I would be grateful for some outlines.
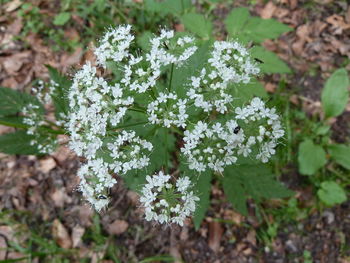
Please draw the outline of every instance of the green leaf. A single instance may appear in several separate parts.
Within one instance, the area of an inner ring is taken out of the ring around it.
[[[29,104],[29,103],[34,104],[39,106],[42,112],[44,112],[44,109],[42,105],[37,98],[29,94],[14,90],[9,88],[1,87],[0,88],[0,115],[6,116],[7,115],[12,115],[17,113],[23,110],[23,107]]]
[[[187,63],[180,67],[174,69],[173,78],[172,82],[173,90],[181,97],[185,96],[187,89],[186,90],[187,85],[186,84],[190,83],[189,80],[191,76],[200,74],[200,71],[207,61],[208,57],[208,53],[209,47],[211,43],[210,41],[203,41],[196,52],[190,57]]]
[[[281,23],[274,19],[262,19],[258,17],[253,17],[248,20],[243,32],[250,36],[251,40],[257,43],[261,43],[262,42],[266,39],[274,39],[278,37],[282,34],[286,32],[288,32],[292,30],[290,27],[282,23]]]
[[[349,99],[349,93],[348,89],[349,85],[349,77],[346,69],[342,68],[335,71],[327,81],[321,95],[322,106],[325,113],[326,117],[335,117],[341,114],[344,110]]]
[[[248,213],[248,212],[246,204],[247,197],[245,192],[244,185],[240,177],[233,174],[229,174],[225,173],[225,175],[223,179],[223,188],[228,200],[238,212],[247,217]]]
[[[69,104],[68,95],[69,89],[72,83],[68,78],[61,74],[54,68],[48,65],[47,64],[48,71],[49,69],[49,74],[51,78],[54,82],[58,84],[53,90],[51,94],[51,97],[53,101],[55,108],[55,115],[58,120],[62,119],[62,114],[66,116],[68,114],[69,110]]]
[[[321,187],[317,192],[318,197],[319,197],[322,202],[329,206],[331,206],[345,202],[348,199],[344,190],[340,185],[333,181],[326,181],[321,183]]]
[[[225,23],[227,31],[230,37],[234,37],[241,33],[244,26],[248,20],[250,16],[248,8],[243,7],[241,8],[236,8],[232,10],[225,20],[224,24]]]
[[[212,25],[211,21],[204,17],[203,15],[195,13],[187,13],[180,18],[181,21],[184,25],[186,29],[204,39],[208,39],[211,37],[212,31]]]
[[[210,195],[211,185],[212,173],[210,172],[204,172],[197,177],[197,181],[194,184],[194,190],[199,198],[200,198],[200,200],[197,204],[197,205],[193,218],[194,225],[196,230],[200,229],[201,222],[202,222],[209,207],[210,203]],[[194,177],[193,175],[193,171],[189,172],[192,173],[192,178]]]
[[[246,164],[248,165],[231,166],[226,168],[224,173],[223,182],[224,190],[227,197],[235,209],[244,215],[247,215],[246,199],[251,196],[256,202],[260,202],[264,199],[283,198],[293,195],[293,192],[286,188],[280,183],[276,181],[270,169],[265,165],[254,165]]]
[[[337,163],[347,169],[350,170],[350,147],[345,145],[339,144],[333,144],[328,147],[328,151],[330,154],[332,159]]]
[[[62,26],[68,22],[71,16],[70,13],[66,12],[62,12],[55,16],[53,23],[54,25],[58,26]]]
[[[157,0],[144,0],[145,11],[158,13],[158,14],[163,17],[170,14],[173,15],[179,15],[192,6],[191,0],[178,0],[180,1],[168,0],[159,1]]]
[[[25,128],[29,127],[27,125],[23,123],[23,117],[21,116],[4,116],[6,117],[0,116],[0,125],[3,125],[11,127],[20,128]]]
[[[299,145],[298,155],[299,171],[301,174],[308,175],[312,175],[314,174],[322,167],[327,163],[326,154],[324,150],[321,146],[317,145],[314,144],[312,140],[308,139],[307,139]]]
[[[36,138],[35,137],[31,135],[26,134],[26,133],[23,129],[12,133],[8,133],[0,136],[0,152],[2,152],[8,154],[16,154],[33,155],[37,155],[41,153],[38,150],[36,145],[31,145],[31,141]]]
[[[283,33],[293,30],[290,27],[273,19],[263,19],[259,17],[250,17],[248,8],[236,8],[229,14],[225,21],[226,28],[228,33],[229,37],[234,38],[244,43],[249,43],[247,42],[252,41],[256,43],[260,43],[267,39],[274,39],[278,37]]]
[[[255,46],[250,50],[251,54],[252,57],[260,59],[260,60],[264,62],[260,64],[260,68],[263,74],[264,73],[290,73],[292,72],[288,65],[278,57],[275,53],[271,52],[260,46]]]

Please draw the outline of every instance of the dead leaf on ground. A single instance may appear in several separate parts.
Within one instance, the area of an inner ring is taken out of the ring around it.
[[[78,47],[72,54],[66,53],[61,56],[60,63],[63,72],[66,72],[68,68],[79,63],[81,58],[83,54],[83,49],[80,47]]]
[[[221,238],[224,230],[223,229],[220,223],[215,221],[213,221],[209,223],[209,237],[208,244],[211,249],[215,252],[218,252],[220,247]]]
[[[68,249],[72,247],[72,241],[70,236],[67,230],[63,224],[57,219],[56,218],[53,222],[52,229],[52,234],[54,239],[59,246],[63,248]]]
[[[275,4],[271,1],[269,2],[268,2],[262,10],[261,9],[260,15],[263,19],[267,19],[272,18],[273,15],[277,8]]]
[[[20,52],[10,56],[5,57],[3,62],[3,66],[6,72],[10,75],[16,75],[16,71],[17,72],[20,70],[24,63],[26,63],[30,62],[31,52],[32,51],[23,51],[25,52]]]
[[[119,235],[123,233],[127,230],[129,225],[125,220],[121,220],[117,219],[107,226],[107,232],[112,235]]]
[[[65,188],[56,189],[56,190],[50,194],[50,196],[54,203],[56,207],[58,207],[63,208],[65,203],[71,203],[71,199],[66,193],[64,189]]]
[[[274,83],[269,82],[265,84],[264,87],[266,91],[270,93],[274,93],[276,91],[277,87],[278,86]]]
[[[48,173],[49,172],[56,167],[56,163],[54,159],[51,157],[47,157],[49,158],[43,159],[39,161],[40,163],[39,169],[44,173]]]
[[[22,3],[22,1],[20,0],[14,0],[10,2],[5,5],[5,11],[7,12],[11,12],[17,9]]]
[[[85,228],[82,227],[78,225],[74,227],[72,231],[72,244],[73,248],[75,248],[79,246],[81,244],[82,238],[85,232]]]
[[[345,30],[350,29],[350,24],[345,22],[344,17],[340,16],[341,15],[334,14],[334,15],[327,17],[326,22],[330,24],[331,24],[334,29],[334,32],[332,32],[336,35],[341,35]]]

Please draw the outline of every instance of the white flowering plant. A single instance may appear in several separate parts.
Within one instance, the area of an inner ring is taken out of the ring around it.
[[[41,83],[33,96],[2,88],[0,92],[8,98],[8,103],[1,102],[0,123],[22,129],[0,137],[1,149],[5,153],[47,154],[55,150],[58,143],[57,134],[69,135],[68,147],[84,160],[76,175],[80,178],[79,189],[86,200],[98,211],[106,209],[115,193],[112,188],[121,177],[129,187],[140,194],[140,204],[145,210],[145,219],[161,223],[183,225],[187,217],[193,216],[197,228],[208,209],[211,183],[214,174],[222,182],[225,192],[235,209],[247,215],[246,198],[251,197],[258,201],[264,198],[286,197],[291,193],[273,179],[266,163],[272,158],[284,134],[283,126],[275,108],[267,106],[258,96],[262,88],[256,78],[260,75],[259,60],[251,56],[250,50],[235,40],[219,41],[198,39],[183,32],[161,29],[159,34],[149,38],[147,47],[142,50],[137,49],[135,36],[130,25],[122,25],[108,30],[100,40],[94,50],[96,61],[86,63],[73,75],[72,82],[50,67],[51,82],[46,84]],[[43,105],[52,103],[55,107],[55,119],[51,121]],[[15,141],[19,134],[25,151],[20,151],[8,143],[9,139]]]

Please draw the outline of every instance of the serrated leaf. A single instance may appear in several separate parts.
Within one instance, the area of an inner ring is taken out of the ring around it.
[[[348,89],[349,85],[349,77],[346,69],[342,68],[335,71],[327,81],[321,95],[322,106],[325,113],[326,117],[335,117],[341,114],[344,110],[349,99],[349,93]]]
[[[248,213],[248,212],[246,204],[246,200],[247,198],[245,192],[244,186],[242,183],[240,178],[234,175],[230,174],[225,174],[224,178],[223,179],[223,186],[225,194],[226,195],[228,200],[238,212],[247,217]]]
[[[186,84],[190,83],[189,80],[191,76],[196,76],[200,74],[200,71],[207,61],[208,57],[208,50],[210,45],[210,41],[206,41],[201,43],[201,44],[197,51],[189,58],[188,62],[183,65],[182,67],[174,69],[173,77],[172,82],[173,89],[177,94],[177,95],[181,97],[185,96],[186,92]]]
[[[211,21],[204,17],[203,15],[195,13],[187,13],[180,18],[181,21],[184,25],[186,29],[204,39],[208,39],[211,37],[212,31],[212,25]]]
[[[322,202],[329,206],[331,206],[345,202],[347,200],[347,196],[344,190],[340,185],[333,181],[326,181],[321,183],[321,187],[317,192],[318,197],[320,198]]]
[[[17,154],[32,155],[36,155],[40,154],[36,145],[31,145],[31,141],[36,138],[32,135],[28,135],[25,131],[21,130],[12,133],[8,133],[0,136],[0,152],[2,152],[8,154]]]
[[[61,26],[67,23],[69,20],[71,16],[70,13],[66,12],[62,12],[55,16],[53,23],[54,25]]]
[[[270,169],[265,165],[240,165],[238,166],[230,166],[225,169],[223,180],[224,191],[228,199],[232,204],[235,209],[244,215],[247,215],[246,198],[251,197],[257,202],[263,201],[261,199],[283,198],[291,196],[294,193],[275,180]]]
[[[249,35],[251,40],[257,43],[260,43],[267,39],[274,39],[278,37],[282,34],[286,32],[288,32],[292,30],[290,27],[282,23],[281,23],[274,19],[264,19],[257,17],[253,17],[249,19],[248,19],[247,23],[244,28],[244,33],[248,35]]]
[[[61,113],[62,114],[66,116],[68,114],[69,110],[69,104],[68,95],[69,89],[72,83],[68,78],[61,74],[54,68],[50,66],[47,66],[49,73],[50,76],[53,81],[59,85],[55,87],[51,93],[51,97],[55,107],[55,115],[57,120],[62,119]]]
[[[298,155],[299,171],[301,174],[308,175],[312,175],[314,174],[322,167],[327,163],[326,154],[324,150],[321,146],[317,145],[314,144],[312,140],[308,139],[307,139],[299,145]]]
[[[252,57],[260,59],[260,60],[264,62],[260,64],[260,68],[262,73],[290,73],[292,72],[288,65],[278,57],[275,53],[271,52],[260,46],[255,46],[250,50],[251,54]]]
[[[145,8],[148,12],[153,12],[157,13],[161,16],[163,17],[169,14],[174,15],[180,15],[184,11],[192,6],[191,0],[173,1],[175,0],[165,0],[161,1],[155,0],[144,0],[144,4]]]
[[[36,105],[40,107],[40,111],[44,113],[44,109],[42,105],[37,98],[29,94],[11,89],[10,88],[0,87],[0,115],[4,116],[11,115],[15,114],[23,110],[24,106],[25,106],[31,103]]]
[[[330,154],[332,159],[337,163],[347,169],[350,170],[350,147],[345,145],[339,144],[333,144],[328,147],[328,151]]]
[[[197,195],[200,199],[200,200],[197,204],[197,206],[195,212],[193,216],[193,220],[195,228],[197,231],[200,227],[201,223],[202,222],[209,207],[210,203],[210,195],[211,185],[212,173],[211,172],[207,172],[200,174],[197,179],[192,180],[195,181],[193,190],[194,190]],[[191,174],[190,177],[193,178],[193,174]]]
[[[232,10],[225,20],[226,29],[230,37],[235,37],[241,33],[242,33],[242,28],[244,27],[250,16],[248,8],[243,7],[241,8],[236,8]]]

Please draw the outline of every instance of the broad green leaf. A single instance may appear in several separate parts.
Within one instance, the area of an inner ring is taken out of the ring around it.
[[[210,172],[205,172],[199,175],[198,175],[197,179],[193,179],[194,183],[194,190],[199,198],[200,198],[200,200],[197,204],[197,205],[193,218],[193,220],[194,224],[197,231],[200,227],[201,223],[202,222],[209,207],[210,203],[210,195],[211,185],[212,173]],[[192,178],[196,176],[192,170],[191,174],[186,174]]]
[[[150,141],[153,145],[153,150],[150,156],[149,156],[151,160],[151,164],[147,167],[151,171],[159,170],[163,167],[170,166],[171,164],[171,154],[174,150],[175,148],[176,139],[174,135],[170,133],[168,129],[164,128],[158,128],[153,137],[151,134],[149,138],[145,137],[145,139]]]
[[[185,96],[186,92],[187,92],[186,87],[189,82],[191,76],[196,76],[200,74],[200,71],[207,61],[208,57],[208,52],[210,44],[210,41],[206,41],[201,43],[200,47],[198,49],[189,59],[187,63],[178,68],[175,67],[173,75],[172,84],[173,88],[172,89],[181,97]]]
[[[71,16],[70,13],[66,12],[62,12],[55,16],[53,23],[53,24],[58,26],[62,26],[68,22]]]
[[[50,66],[47,66],[51,78],[54,82],[58,84],[58,86],[53,88],[51,95],[55,108],[55,113],[56,119],[62,119],[62,113],[65,117],[68,114],[69,110],[69,104],[68,95],[69,89],[72,83],[71,82],[68,78],[59,73],[57,70]]]
[[[226,29],[230,37],[237,37],[237,35],[241,34],[244,26],[250,17],[248,8],[243,7],[241,8],[236,8],[232,10],[225,20]]]
[[[145,10],[149,12],[159,13],[158,14],[163,17],[169,14],[174,15],[179,15],[192,6],[191,0],[181,0],[177,1],[171,0],[165,0],[161,1],[155,0],[145,0],[144,2]]]
[[[248,213],[248,212],[246,204],[246,199],[247,199],[244,187],[244,185],[240,177],[233,174],[229,174],[225,173],[225,175],[223,178],[223,186],[225,194],[226,195],[228,200],[238,212],[247,217]]]
[[[252,58],[257,58],[264,62],[260,64],[260,68],[262,72],[263,73],[290,73],[292,72],[288,65],[278,57],[275,53],[271,52],[260,46],[255,46],[250,50]]]
[[[275,179],[270,169],[265,165],[248,165],[231,166],[226,168],[224,173],[223,182],[225,194],[226,194],[228,199],[232,204],[235,209],[244,215],[247,215],[246,199],[251,196],[256,202],[260,202],[264,199],[283,198],[291,196],[293,192],[289,190],[277,181]]]
[[[137,42],[140,47],[145,51],[149,51],[151,46],[150,41],[150,40],[152,37],[152,33],[149,31],[145,31],[141,36],[137,38]]]
[[[257,17],[253,17],[249,19],[248,20],[243,32],[248,35],[249,35],[251,40],[257,43],[261,43],[262,42],[266,39],[274,39],[278,37],[282,34],[286,32],[288,32],[292,30],[292,28],[282,23],[281,23],[274,19],[264,19]]]
[[[330,154],[332,159],[337,163],[347,169],[350,170],[350,147],[345,145],[339,144],[333,144],[328,147],[328,151]]]
[[[41,104],[37,98],[29,94],[11,89],[9,88],[0,87],[0,115],[4,116],[8,115],[12,115],[17,113],[23,110],[24,106],[28,105],[29,103],[34,104],[39,106],[42,112],[44,111],[42,104]]]
[[[32,155],[36,155],[40,154],[38,150],[36,145],[31,145],[31,141],[36,138],[35,137],[31,135],[26,134],[25,130],[20,130],[12,133],[8,133],[0,136],[0,152],[2,152],[8,154],[17,154]]]
[[[212,25],[211,21],[203,16],[203,15],[195,13],[187,13],[180,18],[181,21],[184,25],[186,29],[204,39],[208,39],[211,37],[212,31]]]
[[[321,187],[317,192],[318,197],[319,197],[322,202],[329,206],[334,206],[332,205],[340,204],[347,200],[347,198],[346,194],[344,190],[340,185],[333,181],[326,181],[321,183]]]
[[[321,146],[317,145],[314,144],[312,140],[308,139],[307,139],[299,145],[298,155],[299,171],[301,174],[308,175],[312,175],[314,174],[322,167],[327,163],[326,154],[324,150]]]
[[[327,81],[321,95],[322,106],[326,117],[335,117],[341,114],[344,110],[349,99],[349,90],[348,92],[349,84],[349,77],[346,69],[342,68],[335,71]]]

